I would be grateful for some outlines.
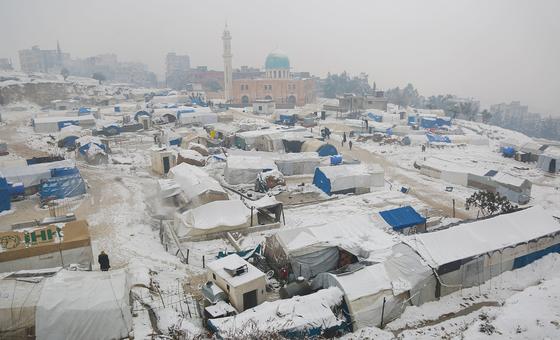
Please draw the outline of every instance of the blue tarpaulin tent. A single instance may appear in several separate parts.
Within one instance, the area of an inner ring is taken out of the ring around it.
[[[62,146],[66,148],[73,148],[75,145],[76,140],[80,137],[77,136],[66,136],[62,141]]]
[[[343,155],[334,155],[330,157],[330,164],[333,165],[337,165],[342,164],[343,159],[342,156]]]
[[[405,206],[399,208],[383,211],[379,213],[384,220],[395,230],[398,231],[406,228],[425,223],[426,222],[426,218],[417,213],[411,206]]]
[[[40,192],[40,196],[42,200],[49,199],[61,199],[81,195],[86,193],[85,183],[83,179],[79,173],[75,173],[70,175],[58,177],[54,177],[49,179],[42,183]]]
[[[0,178],[0,212],[10,210],[11,208],[11,201],[10,186],[5,178]]]
[[[80,145],[79,152],[81,155],[85,155],[86,153],[92,145],[93,144],[94,144],[102,149],[103,149],[104,152],[107,152],[107,149],[105,145],[103,144],[91,142],[81,146]]]
[[[437,142],[440,143],[451,143],[450,137],[446,136],[430,134],[426,134],[426,136],[428,140],[428,142],[433,143]]]
[[[441,127],[442,126],[451,126],[451,118],[449,117],[437,117],[436,120],[436,124]]]
[[[332,145],[330,144],[323,144],[318,148],[317,153],[322,157],[326,156],[330,156],[337,155],[338,153],[337,149]]]
[[[60,121],[57,123],[58,127],[59,130],[67,126],[73,125],[77,126],[81,125],[79,123],[79,121],[75,120],[69,120],[65,121]]]
[[[414,116],[409,116],[408,119],[408,125],[415,125],[416,123],[416,117]]]
[[[90,108],[84,107],[80,107],[78,111],[79,114],[86,113],[91,113],[91,112]]]
[[[370,112],[367,114],[369,118],[376,122],[382,122],[383,118],[383,116]]]
[[[63,168],[57,168],[51,169],[51,177],[61,177],[70,175],[79,174],[79,171],[77,167],[65,167]]]
[[[331,194],[331,186],[330,179],[323,173],[319,167],[315,169],[315,171],[313,179],[313,184],[323,191],[329,195]]]
[[[428,117],[422,117],[421,120],[421,127],[426,129],[433,128],[437,127],[437,122],[436,118]]]
[[[504,157],[510,158],[515,156],[516,150],[512,147],[503,147],[502,146],[501,151]]]

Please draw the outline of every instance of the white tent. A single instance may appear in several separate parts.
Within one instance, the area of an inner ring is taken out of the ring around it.
[[[356,215],[337,220],[322,226],[315,226],[282,230],[267,239],[265,250],[266,256],[274,261],[278,267],[290,265],[295,275],[310,278],[320,274],[337,268],[340,256],[339,248],[361,259],[366,259],[372,261],[382,261],[390,252],[390,248],[396,243],[396,236],[388,234],[380,228],[370,215]]]
[[[230,184],[236,185],[237,184],[253,184],[257,178],[257,175],[264,170],[278,170],[273,160],[266,158],[247,156],[230,155],[227,159],[224,172],[225,180]]]
[[[560,172],[560,147],[548,146],[543,153],[539,155],[537,163],[537,167],[545,171],[553,173]]]
[[[229,231],[237,230],[241,230],[249,227],[251,222],[251,210],[244,205],[242,201],[238,200],[222,200],[208,203],[187,211],[178,216],[176,226],[178,237],[192,237]]]
[[[71,167],[75,167],[74,161],[70,160],[59,161],[20,166],[12,166],[4,168],[0,168],[0,172],[9,182],[16,183],[23,183],[25,188],[40,185],[42,180],[51,178],[51,169]]]
[[[313,174],[315,170],[319,165],[321,160],[316,152],[303,152],[301,153],[293,153],[279,154],[277,158],[275,158],[275,163],[281,173],[286,176],[299,175],[309,174]]]
[[[24,336],[30,333],[38,339],[115,339],[126,338],[132,330],[132,319],[129,302],[130,298],[129,294],[131,285],[128,279],[127,271],[122,269],[108,272],[59,271],[51,270],[32,273],[16,273],[0,280],[0,290],[4,295],[0,302],[0,339],[4,336]]]
[[[338,318],[332,310],[342,302],[342,292],[337,288],[333,288],[321,290],[313,294],[302,296],[298,296],[288,299],[266,302],[254,308],[245,311],[235,316],[209,320],[209,327],[218,334],[220,338],[253,338],[258,335],[269,334],[288,334],[302,338],[306,338],[312,334],[330,329],[334,329],[343,324],[344,320]]]
[[[206,203],[219,200],[226,200],[230,198],[220,184],[203,170],[195,166],[186,163],[182,163],[170,169],[170,177],[181,187],[185,200],[189,203],[191,207],[197,207]]]
[[[348,192],[361,193],[370,192],[371,188],[383,188],[385,183],[384,176],[384,171],[382,167],[377,164],[353,164],[351,165],[345,165],[318,167],[314,176],[313,183],[328,194],[343,193]]]

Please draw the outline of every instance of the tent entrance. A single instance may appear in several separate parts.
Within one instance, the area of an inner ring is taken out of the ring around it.
[[[549,164],[549,172],[551,173],[555,173],[556,171],[556,159],[552,158]]]
[[[164,173],[168,173],[170,169],[170,164],[169,157],[163,157],[163,165]]]
[[[243,294],[243,309],[246,310],[254,307],[257,306],[257,290],[253,290]]]

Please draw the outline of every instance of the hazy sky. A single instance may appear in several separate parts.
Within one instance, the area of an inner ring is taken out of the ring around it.
[[[0,0],[0,57],[10,57],[18,66],[17,51],[35,45],[52,50],[59,39],[63,50],[75,57],[85,57],[102,53],[116,53],[121,61],[143,61],[159,76],[163,75],[165,55],[171,51],[190,54],[192,66],[205,65],[215,69],[223,69],[221,35],[226,19],[232,34],[233,66],[247,65],[262,67],[267,53],[277,48],[289,55],[293,71],[309,71],[322,77],[328,72],[367,73],[382,89],[412,82],[424,95],[450,93],[478,98],[485,104],[506,101],[519,100],[530,106],[531,111],[560,114],[560,105],[556,104],[560,96],[560,0],[518,0],[362,1],[295,0],[273,1],[258,0],[200,1],[80,0]]]

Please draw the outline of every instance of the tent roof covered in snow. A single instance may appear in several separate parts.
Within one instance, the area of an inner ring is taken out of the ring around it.
[[[288,299],[266,302],[258,306],[245,311],[235,316],[209,320],[209,327],[216,332],[223,338],[234,337],[242,338],[254,336],[258,334],[280,333],[286,336],[290,335],[302,338],[314,334],[319,334],[325,330],[341,326],[345,322],[335,315],[332,309],[342,302],[342,293],[338,288],[324,289],[312,294],[304,296],[298,296]]]
[[[59,161],[42,163],[20,166],[13,166],[2,168],[1,167],[0,172],[9,182],[16,183],[23,183],[24,187],[35,186],[41,184],[41,180],[51,178],[51,169],[60,168],[72,168],[76,166],[73,160],[63,160]]]
[[[180,186],[187,200],[192,202],[196,205],[204,204],[214,200],[224,200],[228,199],[228,195],[219,183],[211,177],[203,170],[195,166],[186,163],[182,163],[170,169],[171,178]],[[202,199],[202,195],[210,195],[206,199]]]
[[[405,206],[397,208],[380,212],[381,217],[395,230],[400,230],[416,225],[423,224],[426,222],[426,218],[417,213],[411,206]]]
[[[220,200],[205,204],[193,209],[188,210],[181,215],[183,222],[191,229],[188,233],[189,236],[218,232],[223,232],[247,227],[250,225],[251,211],[239,200]]]
[[[327,166],[316,168],[313,183],[327,194],[341,192],[358,188],[363,188],[380,187],[384,186],[384,171],[382,167],[377,164],[347,164],[349,165]]]
[[[224,175],[227,182],[231,184],[241,184],[254,183],[259,173],[264,170],[278,170],[276,165],[272,159],[268,158],[248,156],[231,155],[227,157],[225,170],[224,171]]]
[[[11,335],[25,334],[31,328],[34,332],[34,336],[43,339],[84,339],[91,338],[93,333],[97,339],[114,339],[127,338],[132,328],[132,317],[130,312],[129,299],[130,285],[126,271],[121,269],[108,272],[97,272],[57,270],[48,270],[56,274],[47,278],[47,271],[38,271],[34,277],[32,272],[25,270],[24,276],[29,277],[25,281],[17,278],[18,272],[0,280],[0,290],[6,294],[6,298],[0,299],[0,337]]]
[[[374,260],[379,260],[385,258],[387,251],[396,241],[395,236],[391,235],[380,229],[370,215],[365,214],[363,215],[357,215],[347,216],[339,220],[331,222],[322,226],[315,226],[280,230],[275,235],[289,257],[291,255],[295,256],[307,254],[332,247],[339,247],[357,256]]]
[[[413,235],[405,238],[406,242],[434,267],[479,255],[496,250],[526,242],[560,231],[560,223],[548,212],[540,206],[535,206],[527,209],[482,220],[463,224],[444,230],[428,233]]]

